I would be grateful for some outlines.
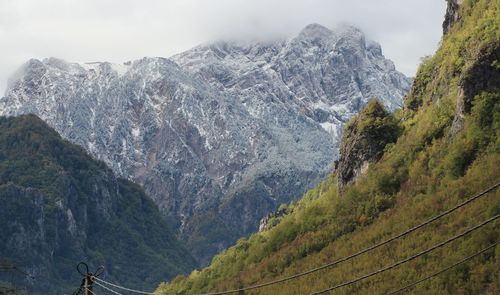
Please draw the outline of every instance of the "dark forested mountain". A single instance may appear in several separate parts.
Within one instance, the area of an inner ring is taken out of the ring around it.
[[[116,177],[104,163],[93,160],[83,149],[64,140],[44,122],[33,114],[10,118],[0,117],[0,257],[6,257],[18,267],[33,277],[15,275],[14,279],[17,286],[26,286],[37,294],[71,294],[81,280],[75,269],[76,262],[85,261],[96,267],[104,264],[107,278],[132,286],[143,288],[153,288],[158,281],[187,271],[195,265],[194,260],[177,239],[171,226],[164,221],[156,206],[137,184]],[[0,272],[0,281],[11,281],[12,277],[8,273]]]
[[[200,46],[169,59],[161,58],[147,58],[119,65],[104,63],[75,64],[53,58],[29,61],[12,78],[5,96],[0,99],[0,114],[11,115],[30,113],[37,114],[65,138],[83,147],[93,156],[105,162],[119,175],[133,180],[142,185],[163,213],[175,222],[181,238],[201,263],[207,263],[211,256],[243,236],[256,230],[260,219],[283,203],[293,200],[315,185],[329,172],[336,157],[343,124],[373,97],[379,97],[387,109],[394,110],[402,106],[402,99],[410,85],[409,79],[395,70],[393,63],[384,57],[379,44],[369,40],[356,28],[344,27],[333,30],[314,24],[306,27],[294,38],[256,43],[220,42]]]
[[[476,0],[468,1],[448,0],[449,4],[444,25],[445,34],[440,47],[435,55],[424,60],[401,110],[391,114],[384,110],[380,102],[373,101],[347,124],[340,149],[341,155],[337,171],[297,202],[282,206],[263,223],[260,232],[239,240],[236,244],[214,258],[209,266],[186,277],[179,277],[158,287],[159,294],[200,294],[258,285],[285,278],[289,280],[240,292],[246,294],[310,294],[338,285],[333,294],[396,294],[391,292],[450,266],[500,241],[500,190],[498,186],[500,179],[500,14],[499,0]],[[500,294],[500,245],[407,290],[409,294]],[[430,219],[495,185],[495,189],[441,218],[408,234],[342,263],[332,263],[388,239]],[[435,246],[486,220],[495,220],[441,247]],[[410,261],[396,265],[397,261],[402,261],[434,246],[433,250]],[[362,278],[355,283],[347,284],[357,278]],[[313,270],[301,276],[295,275]]]

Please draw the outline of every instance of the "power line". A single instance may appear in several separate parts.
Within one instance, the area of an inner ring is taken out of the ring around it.
[[[138,290],[128,288],[118,285],[108,282],[99,278],[94,277],[95,280],[101,282],[105,284],[107,284],[116,288],[118,288],[126,291],[133,292],[141,294],[152,295],[156,294],[157,293],[150,292],[146,292]]]
[[[413,260],[434,250],[444,246],[472,232],[478,229],[499,218],[500,218],[500,214],[490,218],[483,222],[447,240],[437,244],[421,252],[406,258],[393,264],[370,273],[349,281],[328,288],[317,292],[311,293],[311,295],[316,295],[323,294],[330,291],[356,283],[360,281],[384,272],[391,269],[408,262]]]
[[[391,295],[396,294],[412,287],[418,284],[437,276],[459,265],[464,263],[489,250],[500,244],[500,241],[497,241],[497,242],[463,259],[445,268],[440,270],[414,282],[404,286],[399,289],[390,292],[385,295]]]
[[[83,277],[82,280],[80,287],[72,294],[75,295],[80,295],[82,291],[82,289],[85,295],[94,294],[93,291],[92,287],[94,283],[93,277],[94,278],[102,274],[104,270],[104,266],[99,266],[94,273],[89,272],[89,268],[88,264],[84,262],[81,262],[76,265],[76,269],[79,274]]]
[[[301,277],[341,263],[352,259],[363,254],[376,249],[389,243],[405,236],[457,210],[482,197],[488,193],[496,189],[500,186],[500,182],[479,193],[459,204],[431,218],[424,222],[388,239],[350,255],[332,262],[304,272],[280,279],[243,288],[236,289],[218,292],[200,294],[203,295],[221,295],[256,289],[280,283]],[[97,281],[119,289],[140,294],[153,295],[157,293],[155,293],[142,291],[128,288],[108,282],[97,277],[93,277],[94,281]],[[117,294],[120,294],[101,284],[94,282],[98,285]]]
[[[488,193],[496,189],[500,186],[499,182],[463,202],[443,212],[436,216],[399,234],[372,246],[345,257],[324,265],[311,269],[310,270],[283,278],[242,288],[218,292],[205,293],[200,295],[220,295],[234,293],[256,289],[280,283],[284,282],[304,276],[327,268],[331,267],[359,256],[370,251],[374,250],[391,242],[407,235],[457,210],[482,197]],[[144,294],[150,294],[149,292]]]
[[[94,283],[102,288],[103,288],[113,293],[113,294],[122,295],[124,295],[120,293],[111,289],[106,286],[101,284],[98,282],[94,282]]]

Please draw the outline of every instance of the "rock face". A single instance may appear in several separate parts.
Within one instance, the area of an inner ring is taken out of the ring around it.
[[[52,58],[41,61],[31,60],[13,77],[4,98],[0,99],[0,114],[7,115],[34,113],[38,115],[67,139],[82,146],[95,157],[105,162],[117,173],[141,184],[166,216],[176,221],[181,236],[201,263],[207,263],[211,256],[242,236],[257,230],[260,219],[283,203],[302,195],[304,191],[318,183],[330,169],[337,156],[337,148],[343,124],[373,97],[379,97],[390,111],[400,107],[411,81],[395,69],[392,62],[384,58],[379,44],[367,40],[357,28],[345,27],[333,31],[318,25],[310,25],[292,39],[253,43],[221,42],[200,46],[169,59],[147,58],[119,65],[105,63],[75,64]]]
[[[288,40],[278,40],[273,42],[244,44],[223,42],[198,47],[172,57],[182,68],[211,84],[214,88],[241,101],[255,117],[274,124],[289,126],[280,118],[282,111],[299,112],[331,133],[334,141],[338,141],[342,129],[340,125],[361,109],[369,99],[376,97],[383,99],[384,105],[391,111],[402,106],[402,100],[410,86],[410,80],[396,70],[392,62],[384,58],[380,45],[372,41],[367,40],[361,31],[353,27],[341,27],[334,31],[313,23],[305,28],[295,38]]]
[[[261,232],[266,231],[270,229],[280,222],[281,219],[285,216],[293,212],[293,208],[292,207],[285,204],[283,204],[274,212],[270,213],[260,220],[258,232]]]
[[[399,128],[397,123],[393,116],[386,111],[381,103],[376,100],[372,100],[368,104],[360,113],[347,124],[342,140],[340,148],[340,156],[337,167],[337,171],[339,188],[340,193],[343,193],[345,186],[349,183],[355,180],[367,170],[369,164],[380,159],[387,144],[395,142],[399,135]]]
[[[75,270],[75,265],[82,260],[88,262],[93,268],[103,264],[106,269],[105,276],[110,280],[138,288],[152,289],[157,282],[191,270],[195,264],[195,260],[176,238],[173,228],[164,221],[156,206],[140,187],[126,180],[117,178],[104,163],[93,160],[82,148],[64,141],[56,132],[34,115],[0,119],[0,239],[0,257],[7,257],[31,276],[15,276],[17,286],[26,286],[36,294],[71,294],[82,278]],[[0,281],[10,281],[15,279],[0,271]]]
[[[456,22],[460,20],[459,9],[460,6],[463,2],[463,0],[446,0],[447,2],[447,10],[445,15],[445,19],[443,23],[443,34],[447,34],[447,33],[453,25]]]
[[[489,44],[489,47],[483,48],[480,50],[474,58],[474,62],[470,66],[466,68],[459,82],[459,89],[455,113],[453,122],[448,135],[452,138],[463,129],[464,120],[466,115],[470,114],[473,103],[474,97],[484,91],[500,91],[500,72],[497,64],[500,59],[500,43],[498,42],[495,44]]]

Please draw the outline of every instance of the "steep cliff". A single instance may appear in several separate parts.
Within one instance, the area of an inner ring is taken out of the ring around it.
[[[454,24],[460,20],[459,7],[463,2],[463,0],[446,0],[447,2],[447,8],[445,16],[445,19],[443,23],[443,34],[446,34],[451,28]]]
[[[55,131],[34,115],[10,118],[0,117],[0,239],[0,257],[6,257],[31,276],[18,276],[14,278],[17,285],[26,286],[36,294],[70,294],[82,279],[75,270],[75,265],[82,260],[96,267],[103,264],[106,269],[106,276],[110,279],[141,288],[152,288],[156,282],[186,271],[195,265],[194,260],[176,238],[172,226],[166,223],[154,204],[138,186],[126,180],[117,178],[104,163],[93,160],[80,148],[63,140]],[[0,281],[11,281],[9,274],[0,271]]]
[[[336,172],[338,178],[339,190],[341,194],[348,183],[354,181],[368,169],[369,164],[378,161],[382,155],[387,144],[395,142],[399,135],[400,128],[395,117],[386,111],[382,105],[376,100],[371,100],[364,109],[347,124],[342,139],[339,153],[340,157],[337,163]]]

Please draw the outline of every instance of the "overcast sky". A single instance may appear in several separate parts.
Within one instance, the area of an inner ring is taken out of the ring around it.
[[[242,38],[267,38],[278,35],[293,35],[309,23],[318,23],[331,28],[338,24],[345,23],[356,25],[364,31],[369,38],[381,43],[385,56],[393,60],[400,71],[410,76],[414,75],[421,57],[433,53],[437,47],[441,36],[441,26],[445,11],[445,0],[0,0],[0,93],[4,93],[8,77],[23,63],[31,58],[59,57],[66,60],[79,62],[96,61],[122,62],[148,56],[168,57],[198,44],[223,38],[237,37]]]

